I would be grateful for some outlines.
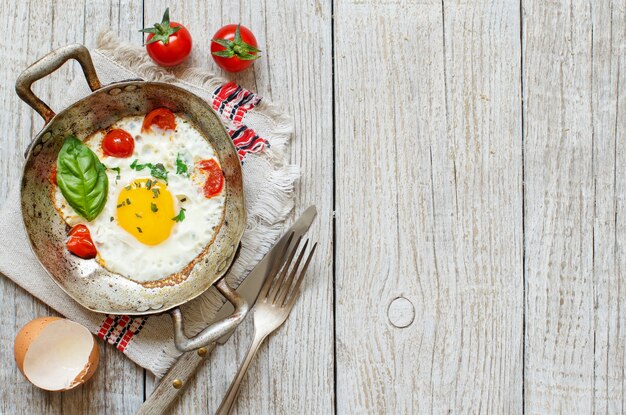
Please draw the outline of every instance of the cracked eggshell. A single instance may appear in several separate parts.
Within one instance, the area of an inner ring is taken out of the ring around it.
[[[44,317],[33,320],[24,326],[16,336],[14,346],[14,355],[19,371],[34,385],[45,390],[56,391],[62,391],[71,389],[86,382],[93,374],[98,366],[99,358],[98,346],[93,336],[84,326],[69,320],[57,317]]]

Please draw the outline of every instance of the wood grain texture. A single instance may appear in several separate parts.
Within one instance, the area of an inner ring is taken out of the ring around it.
[[[337,163],[337,413],[522,413],[522,224],[519,10],[516,2],[487,1],[469,2],[361,2],[339,1],[335,12]],[[415,322],[402,330],[391,325],[386,314],[387,306],[395,297],[405,297],[415,305]],[[360,31],[364,26],[376,30]],[[366,54],[350,53],[362,49]]]
[[[284,326],[262,346],[243,382],[234,413],[286,413],[333,413],[333,377],[332,228],[333,191],[332,180],[332,110],[331,1],[280,2],[276,1],[242,3],[234,2],[185,0],[173,4],[165,1],[152,2],[145,8],[146,24],[160,20],[162,10],[169,5],[172,20],[184,21],[194,38],[194,50],[189,64],[214,69],[216,74],[235,81],[274,102],[292,117],[295,129],[290,149],[292,162],[302,167],[301,176],[296,193],[295,216],[311,204],[316,204],[319,214],[307,236],[319,242],[318,250],[309,270],[304,292]],[[246,320],[228,343],[215,349],[207,363],[185,392],[184,398],[178,401],[174,413],[186,414],[196,412],[200,409],[210,412],[216,410],[251,342],[253,330],[251,318]],[[252,29],[263,52],[263,57],[256,62],[251,70],[238,74],[227,74],[214,64],[209,51],[211,37],[222,24],[239,23]]]
[[[210,358],[213,351],[217,343],[213,343],[208,346],[197,351],[185,352],[159,381],[157,385],[151,393],[146,395],[146,399],[136,413],[136,415],[157,415],[170,412],[170,408],[180,399],[183,399],[184,393],[191,382],[200,372],[207,358]]]
[[[592,22],[592,98],[594,187],[594,258],[593,262],[594,298],[594,363],[593,412],[598,413],[626,413],[626,389],[624,382],[626,375],[626,292],[625,288],[626,264],[625,246],[626,238],[625,214],[626,188],[626,149],[624,139],[624,128],[626,124],[626,98],[620,90],[626,83],[626,5],[622,2],[601,2],[591,5],[590,11]]]
[[[14,91],[15,79],[21,70],[54,48],[77,41],[93,48],[97,31],[110,27],[110,21],[117,27],[136,27],[141,25],[141,1],[102,2],[61,0],[29,2],[3,1],[0,20],[10,32],[10,40],[0,42],[0,54],[2,58],[0,92],[4,98],[0,118],[0,126],[4,134],[4,143],[0,149],[0,200],[4,200],[9,189],[19,181],[24,148],[44,124],[39,116],[18,98]],[[0,278],[0,303],[4,314],[8,316],[0,321],[0,381],[4,386],[0,390],[0,414],[23,413],[69,414],[90,413],[131,413],[143,400],[143,371],[111,347],[100,345],[100,369],[86,386],[67,393],[45,393],[31,386],[19,373],[13,363],[13,339],[21,327],[34,317],[56,314],[6,278]],[[64,87],[68,86],[75,76],[82,76],[77,64],[66,64],[49,78],[35,84],[34,90],[55,109],[59,109]],[[136,34],[123,29],[119,31],[120,37],[127,39],[137,38]]]
[[[523,13],[524,52],[523,56],[524,114],[526,297],[527,313],[525,373],[526,413],[625,413],[624,365],[626,336],[624,330],[626,293],[624,289],[624,227],[623,222],[625,161],[623,144],[624,102],[619,90],[624,84],[625,35],[624,2],[524,2]]]
[[[315,202],[320,213],[309,234],[320,243],[304,293],[285,326],[262,347],[243,384],[235,413],[326,414],[335,413],[626,413],[626,149],[626,100],[620,91],[626,84],[626,6],[623,1],[445,0],[308,0],[302,2],[140,1],[52,0],[23,2],[3,0],[0,17],[10,41],[0,42],[0,93],[4,98],[0,120],[6,143],[0,147],[0,201],[19,178],[23,149],[43,124],[38,115],[19,100],[13,90],[18,71],[56,47],[76,41],[92,47],[99,30],[112,27],[121,39],[141,43],[140,26],[157,22],[168,5],[173,19],[185,23],[195,38],[190,64],[209,68],[272,100],[293,116],[295,131],[290,160],[302,167],[295,214]],[[101,346],[101,368],[86,386],[62,395],[40,392],[25,381],[13,363],[13,337],[29,319],[54,313],[5,278],[0,278],[0,308],[9,318],[0,319],[0,383],[0,413],[132,414],[156,382],[113,348]],[[175,407],[174,414],[210,413],[216,409],[251,341],[252,323],[247,320],[227,344],[216,348]],[[235,21],[252,28],[264,54],[251,70],[235,75],[218,70],[209,55],[210,39],[217,27]],[[81,70],[71,63],[34,87],[36,92],[58,109],[63,90]]]

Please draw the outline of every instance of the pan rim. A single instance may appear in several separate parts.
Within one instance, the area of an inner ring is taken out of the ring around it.
[[[121,310],[108,309],[103,307],[94,307],[83,302],[80,297],[66,287],[42,261],[33,241],[33,236],[26,222],[27,218],[24,208],[24,197],[27,167],[29,160],[34,157],[33,152],[43,136],[47,131],[49,126],[53,126],[55,122],[73,108],[84,104],[98,94],[106,94],[117,88],[122,89],[134,85],[173,89],[184,95],[192,96],[206,107],[220,126],[223,133],[228,139],[228,151],[236,156],[236,149],[223,123],[209,103],[192,92],[173,84],[164,82],[137,80],[126,80],[108,84],[67,106],[57,113],[34,137],[25,154],[25,161],[22,168],[20,180],[20,204],[22,221],[28,240],[30,249],[39,263],[48,275],[66,294],[83,307],[96,313],[120,315],[141,316],[160,314],[189,302],[201,295],[218,282],[227,273],[235,258],[238,247],[245,231],[246,225],[245,195],[243,191],[243,183],[241,165],[238,166],[239,174],[241,181],[240,185],[242,189],[237,202],[240,206],[241,216],[237,222],[241,225],[232,232],[231,238],[234,245],[231,254],[227,255],[221,263],[220,270],[211,277],[212,283],[203,285],[201,280],[196,282],[197,287],[193,291],[193,293],[180,300],[162,304],[158,309],[150,308],[141,311],[129,309]],[[112,272],[101,266],[96,265],[111,277],[118,278],[141,285],[118,274]],[[224,220],[228,220],[226,208],[228,200],[225,200]],[[148,288],[144,290],[161,290],[165,287]],[[188,278],[175,285],[178,287],[185,284]]]

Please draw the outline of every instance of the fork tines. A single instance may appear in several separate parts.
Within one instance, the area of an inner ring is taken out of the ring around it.
[[[289,237],[284,251],[281,257],[268,276],[260,293],[259,298],[268,303],[278,307],[292,307],[298,296],[303,279],[317,246],[316,242],[306,255],[309,242],[308,238],[300,248],[302,240],[302,236],[299,237],[293,245],[291,243],[294,235],[292,232]],[[292,266],[292,263],[299,249],[296,261]],[[305,263],[301,266],[306,253]]]

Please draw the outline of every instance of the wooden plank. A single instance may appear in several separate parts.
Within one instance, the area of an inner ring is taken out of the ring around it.
[[[371,1],[338,1],[335,10],[336,92],[337,310],[337,413],[522,413],[522,215],[519,8],[517,2]]]
[[[0,84],[0,90],[5,99],[0,115],[0,124],[5,132],[6,143],[0,147],[0,152],[2,173],[0,180],[1,200],[5,200],[9,188],[19,181],[19,169],[21,165],[12,160],[21,160],[23,156],[22,151],[33,133],[31,111],[22,104],[14,91],[14,82],[17,75],[15,68],[24,68],[28,63],[29,35],[28,22],[31,18],[31,9],[29,3],[21,2],[11,7],[4,3],[0,17],[3,26],[15,34],[14,42],[1,42],[0,53],[5,64],[0,66],[3,80],[11,79]],[[3,363],[0,367],[0,383],[12,386],[0,388],[0,413],[14,412],[16,408],[23,408],[33,413],[42,413],[51,412],[56,402],[52,402],[53,395],[48,396],[30,385],[22,376],[14,363],[13,350],[13,341],[20,328],[34,317],[50,314],[45,306],[31,298],[27,293],[5,278],[0,278],[0,303],[4,312],[8,317],[0,321],[0,358]]]
[[[97,32],[110,26],[122,28],[133,27],[132,31],[118,30],[122,38],[138,37],[134,29],[141,26],[141,1],[124,0],[120,2],[82,1],[63,1],[38,2],[3,2],[0,17],[3,27],[10,29],[11,40],[0,44],[0,54],[4,63],[0,68],[3,81],[0,86],[4,101],[0,116],[0,125],[5,132],[7,143],[0,148],[0,200],[4,200],[10,187],[19,180],[23,150],[43,124],[39,116],[19,99],[13,90],[15,79],[22,69],[54,48],[73,42],[83,43],[90,47],[94,46]],[[18,372],[13,361],[13,340],[17,332],[28,321],[39,316],[55,313],[4,277],[0,279],[0,302],[4,311],[11,316],[0,323],[0,337],[2,341],[0,352],[0,383],[11,386],[0,388],[0,413],[13,413],[17,411],[26,413],[131,413],[141,403],[143,396],[143,371],[118,352],[109,347],[101,346],[100,368],[94,378],[85,386],[64,394],[43,392],[31,386]],[[63,92],[75,76],[82,76],[76,64],[68,64],[47,79],[36,84],[34,90],[55,109],[60,108]]]
[[[525,402],[527,413],[624,413],[624,347],[626,336],[624,329],[626,295],[622,287],[625,273],[623,249],[624,229],[622,218],[625,191],[623,173],[626,168],[621,136],[624,128],[624,100],[619,95],[619,87],[624,85],[625,25],[623,2],[524,2],[523,15],[524,53],[523,58],[524,110],[525,224],[527,315],[525,358]]]
[[[339,1],[336,6],[337,232],[337,294],[338,412],[486,412],[521,413],[564,412],[625,413],[625,291],[622,283],[626,266],[626,185],[623,129],[625,101],[618,91],[625,81],[625,10],[621,2],[523,2],[523,58],[526,290],[525,399],[522,403],[522,263],[519,8],[511,2],[407,2]],[[262,350],[243,387],[238,409],[240,413],[333,412],[332,261],[332,151],[330,1],[296,5],[220,3],[187,0],[172,5],[172,17],[190,26],[196,43],[191,64],[213,66],[208,53],[210,35],[223,23],[240,21],[255,30],[266,55],[251,71],[229,77],[284,105],[294,115],[296,131],[291,160],[304,166],[297,211],[315,201],[321,214],[312,235],[323,243],[310,275],[311,284],[286,327]],[[12,91],[19,70],[55,47],[78,40],[92,46],[98,29],[113,26],[122,38],[140,42],[141,2],[126,0],[120,3],[63,2],[5,2],[0,20],[13,39],[0,45],[5,82],[0,84],[4,99],[0,122],[10,144],[0,147],[0,198],[20,176],[16,161],[42,121]],[[31,387],[10,363],[0,368],[0,381],[13,387],[0,389],[0,413],[19,411],[38,413],[131,413],[142,400],[143,372],[113,349],[102,348],[101,368],[91,384],[67,394],[46,394]],[[178,414],[215,409],[249,343],[252,325],[248,321],[229,345],[219,348],[177,407]],[[6,279],[0,277],[0,302],[14,317],[0,322],[0,360],[12,362],[12,338],[29,319],[52,312]],[[80,71],[70,64],[34,89],[57,108],[61,97],[53,82],[66,87]],[[166,3],[146,6],[146,24],[159,20]]]
[[[183,22],[192,33],[195,45],[189,65],[204,67],[257,92],[278,105],[293,118],[295,132],[291,147],[291,161],[301,166],[302,176],[296,194],[296,214],[315,202],[319,215],[310,233],[311,238],[319,242],[318,251],[309,271],[309,281],[302,296],[284,327],[263,346],[243,383],[235,412],[240,413],[333,413],[333,320],[332,297],[332,112],[331,0],[318,1],[250,3],[186,0],[174,4],[163,1],[150,3],[145,10],[147,25],[160,20],[163,10],[169,5],[172,20]],[[193,413],[202,408],[210,412],[217,408],[249,346],[252,336],[252,322],[249,318],[227,345],[217,348],[177,405],[175,413]],[[209,54],[210,40],[215,31],[223,24],[239,22],[253,30],[264,54],[251,69],[239,74],[229,74],[217,68]]]
[[[595,207],[594,220],[593,274],[594,286],[594,336],[593,413],[626,413],[626,388],[623,381],[626,376],[626,331],[622,325],[626,320],[626,291],[623,287],[626,274],[626,259],[625,253],[626,229],[624,218],[626,203],[626,155],[623,136],[626,119],[626,98],[620,91],[626,84],[626,9],[623,2],[600,2],[589,4],[592,23],[592,63],[591,96],[594,152],[593,171]]]

